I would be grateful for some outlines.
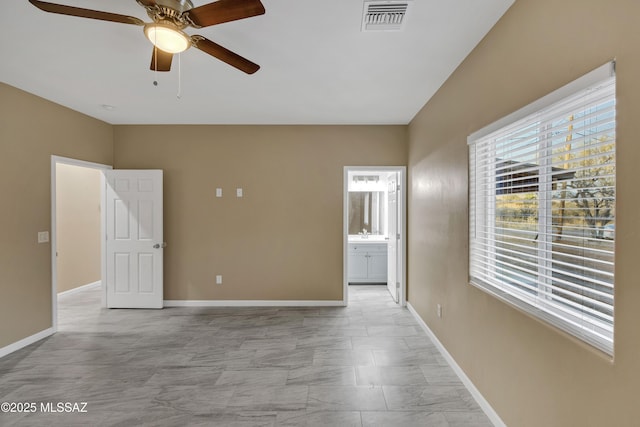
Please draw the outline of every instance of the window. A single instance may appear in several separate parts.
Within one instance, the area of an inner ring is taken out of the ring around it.
[[[608,353],[613,355],[614,295],[615,178],[616,109],[614,67],[612,62],[470,136],[470,280],[472,284],[525,311],[538,317]]]

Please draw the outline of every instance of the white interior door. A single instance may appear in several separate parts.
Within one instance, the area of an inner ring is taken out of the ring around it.
[[[105,263],[103,282],[106,286],[106,304],[108,308],[163,308],[163,249],[165,245],[163,241],[163,170],[113,170],[105,172],[105,222],[106,226]]]
[[[400,236],[398,224],[398,174],[394,172],[389,175],[388,184],[388,227],[387,268],[387,287],[396,304],[399,300],[398,255],[398,240]]]

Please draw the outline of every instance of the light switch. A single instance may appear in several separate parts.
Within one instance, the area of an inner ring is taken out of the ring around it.
[[[41,231],[43,232],[38,232],[38,243],[45,243],[49,242],[49,232],[47,231]]]
[[[239,198],[243,197],[243,189],[241,188],[237,188],[236,191],[237,197]]]
[[[222,198],[222,188],[216,188],[216,197],[220,198],[221,196]]]

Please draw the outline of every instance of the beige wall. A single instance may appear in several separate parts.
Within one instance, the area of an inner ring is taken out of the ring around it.
[[[51,244],[37,244],[37,231],[51,231],[51,200],[50,196],[51,176],[51,154],[107,164],[112,163],[113,143],[113,131],[112,126],[0,83],[0,194],[2,198],[2,208],[0,212],[0,225],[2,232],[0,243],[0,348],[51,327]]]
[[[101,272],[101,246],[100,236],[101,218],[100,214],[101,194],[101,170],[59,163],[56,168],[56,200],[57,278],[57,292],[64,292],[100,280]]]
[[[517,0],[514,5],[410,124],[409,139],[410,210],[409,215],[409,300],[498,413],[509,426],[638,426],[637,408],[640,378],[640,287],[638,283],[637,245],[640,232],[638,217],[640,206],[634,175],[640,163],[637,122],[640,115],[640,27],[637,22],[640,12],[640,2],[627,0]],[[468,284],[468,210],[467,135],[613,59],[617,59],[618,140],[617,155],[618,196],[616,226],[615,361],[540,322],[532,319]],[[437,319],[436,303],[443,304],[443,319]]]
[[[168,246],[165,252],[165,300],[342,300],[343,166],[348,165],[406,165],[406,126],[115,126],[115,168],[158,168],[164,170],[164,233]],[[215,198],[216,187],[223,187],[223,198]],[[223,285],[215,285],[216,274],[223,274]],[[244,198],[235,198],[237,187],[244,189]]]

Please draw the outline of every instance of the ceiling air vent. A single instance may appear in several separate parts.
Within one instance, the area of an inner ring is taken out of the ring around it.
[[[407,13],[411,3],[407,1],[365,1],[363,14],[362,27],[362,32],[377,31],[401,31],[407,18]]]

